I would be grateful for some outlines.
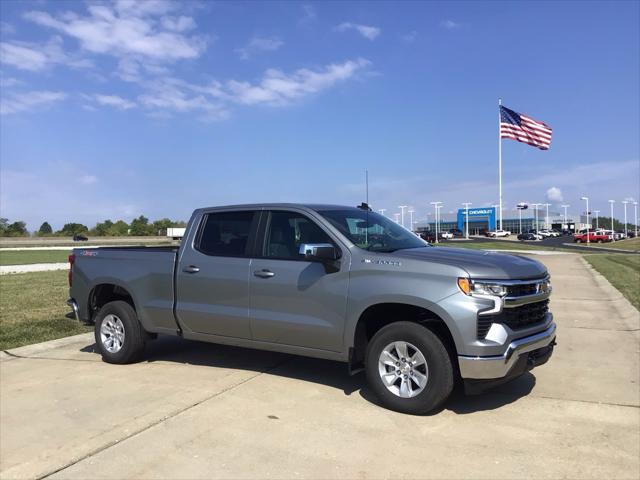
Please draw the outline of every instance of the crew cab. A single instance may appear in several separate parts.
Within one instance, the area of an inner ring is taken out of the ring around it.
[[[457,381],[462,381],[467,392],[473,393],[514,378],[551,358],[557,330],[549,309],[550,277],[544,265],[527,257],[446,247],[434,247],[386,217],[371,211],[365,203],[359,207],[288,204],[254,204],[198,209],[193,213],[180,246],[76,248],[70,258],[70,305],[77,320],[94,325],[96,346],[104,361],[118,365],[133,362],[143,357],[145,344],[160,334],[179,336],[186,339],[283,352],[345,362],[352,374],[364,369],[371,389],[388,408],[419,415],[433,410],[447,399]]]

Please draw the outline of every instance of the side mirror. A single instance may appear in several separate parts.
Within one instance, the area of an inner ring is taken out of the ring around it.
[[[317,244],[301,244],[299,250],[299,255],[304,255],[305,259],[310,261],[327,262],[337,260],[337,252],[335,247],[328,243],[319,243]]]

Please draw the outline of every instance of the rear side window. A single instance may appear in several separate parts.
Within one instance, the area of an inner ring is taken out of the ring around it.
[[[239,257],[247,255],[248,241],[255,212],[224,212],[222,213],[208,213],[202,226],[197,247],[198,250],[205,254],[213,256]]]

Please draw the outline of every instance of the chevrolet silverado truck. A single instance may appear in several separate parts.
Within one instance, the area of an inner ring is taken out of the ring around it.
[[[608,242],[612,241],[611,237],[605,233],[599,232],[590,232],[584,233],[574,235],[574,243],[585,243],[587,242],[592,243],[601,243]]]
[[[179,336],[191,340],[268,350],[346,362],[351,374],[364,370],[371,389],[388,409],[422,415],[439,407],[447,398],[459,380],[470,394],[515,378],[551,358],[557,330],[548,306],[551,289],[549,274],[543,264],[526,257],[454,248],[434,247],[386,217],[372,211],[365,203],[358,207],[326,205],[256,204],[198,209],[193,213],[180,246],[77,248],[69,258],[70,305],[77,320],[95,325],[95,342],[105,362],[123,365],[140,359],[147,343],[159,334]]]

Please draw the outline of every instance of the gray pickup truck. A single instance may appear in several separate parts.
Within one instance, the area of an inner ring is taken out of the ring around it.
[[[356,207],[328,205],[258,204],[198,209],[193,214],[180,247],[77,248],[70,257],[70,305],[76,320],[95,324],[96,346],[107,363],[130,363],[141,357],[146,343],[160,334],[177,335],[187,339],[275,351],[347,362],[351,374],[364,369],[371,389],[389,409],[423,415],[443,404],[459,379],[470,394],[516,377],[551,358],[557,330],[548,306],[551,287],[546,267],[534,260],[519,256],[432,246],[381,214],[373,213],[366,204]]]

